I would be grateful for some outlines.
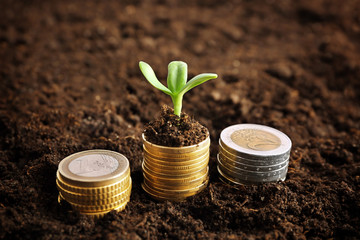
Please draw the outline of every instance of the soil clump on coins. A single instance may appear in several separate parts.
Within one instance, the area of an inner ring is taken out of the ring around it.
[[[155,119],[146,125],[144,130],[145,138],[150,142],[158,145],[172,147],[180,147],[193,145],[204,141],[209,134],[207,128],[202,125],[197,121],[193,118],[187,114],[183,112],[180,118],[174,114],[174,112],[172,108],[168,106],[164,105],[161,109],[160,115]]]

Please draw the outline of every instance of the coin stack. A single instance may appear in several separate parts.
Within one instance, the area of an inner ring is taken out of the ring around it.
[[[261,125],[253,124],[239,124],[228,127],[221,132],[219,143],[219,152],[217,156],[218,166],[218,170],[221,180],[232,185],[243,184],[256,184],[268,182],[284,181],[287,173],[290,155],[291,145],[291,141],[287,135],[273,128]]]
[[[151,196],[155,199],[160,200],[180,201],[184,200],[188,197],[192,196],[203,190],[208,185],[208,169],[209,155],[210,137],[198,144],[184,147],[168,147],[152,144],[146,140],[143,133],[143,139],[144,159],[142,167],[143,171],[144,181],[142,185],[143,189]]]
[[[63,200],[67,201],[74,210],[84,214],[96,217],[100,217],[113,210],[122,211],[130,199],[132,183],[130,175],[129,160],[124,156],[116,152],[105,150],[88,150],[70,155],[61,161],[58,168],[56,182],[59,193],[59,204]]]

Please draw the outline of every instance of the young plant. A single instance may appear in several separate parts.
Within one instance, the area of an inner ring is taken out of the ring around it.
[[[165,87],[157,78],[153,70],[150,65],[140,60],[139,65],[141,71],[150,84],[156,88],[167,94],[171,97],[174,107],[174,114],[180,117],[182,106],[183,95],[188,91],[197,86],[207,81],[212,79],[217,78],[217,74],[209,73],[205,73],[197,75],[187,82],[187,63],[180,61],[174,61],[170,62],[168,66],[168,70],[167,83],[168,87]]]

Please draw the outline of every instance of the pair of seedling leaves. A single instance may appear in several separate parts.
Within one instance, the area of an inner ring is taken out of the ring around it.
[[[182,105],[183,95],[190,90],[195,87],[207,81],[212,79],[217,78],[217,74],[210,73],[206,73],[200,74],[187,81],[188,74],[187,69],[187,63],[180,61],[176,61],[170,62],[168,66],[168,70],[167,83],[168,87],[165,87],[157,78],[153,70],[150,65],[144,62],[140,61],[139,66],[141,71],[150,84],[156,88],[167,94],[171,97],[174,107],[174,114],[180,117]]]

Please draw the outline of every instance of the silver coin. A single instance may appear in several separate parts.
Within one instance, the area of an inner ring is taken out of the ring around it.
[[[256,158],[250,159],[239,156],[234,155],[230,153],[226,150],[220,147],[222,146],[220,145],[219,153],[221,153],[221,154],[229,159],[231,159],[236,162],[243,164],[255,166],[267,166],[280,164],[287,160],[290,156],[290,152],[288,152],[280,156],[277,156],[277,158],[266,158],[254,159]]]
[[[221,161],[230,167],[236,169],[251,171],[264,172],[272,171],[280,169],[287,165],[288,165],[289,159],[289,158],[282,162],[278,164],[273,165],[259,166],[245,164],[229,158],[223,155],[221,151],[216,158],[221,159]]]
[[[252,175],[248,175],[236,174],[234,172],[230,171],[222,165],[219,164],[217,167],[219,172],[220,170],[221,172],[221,173],[230,178],[246,181],[256,183],[271,182],[275,182],[281,180],[285,180],[287,172],[287,166],[285,170],[279,174],[276,174],[276,175],[268,173],[269,174],[263,174],[264,176],[257,175],[257,176]]]
[[[252,160],[267,159],[276,159],[283,155],[287,154],[291,148],[291,141],[289,137],[280,131],[270,127],[262,125],[254,124],[236,124],[238,125],[233,125],[224,129],[221,133],[219,142],[220,142],[221,147],[233,155],[242,157],[246,159]]]
[[[258,179],[254,181],[254,180],[243,178],[238,178],[229,176],[222,172],[218,165],[218,171],[220,175],[220,179],[225,182],[228,183],[230,182],[236,185],[245,185],[260,184],[268,182],[273,182],[284,181],[286,178],[286,174],[279,176],[276,178],[264,178],[260,180]]]
[[[283,168],[272,171],[263,172],[257,171],[253,171],[245,170],[237,168],[233,168],[225,163],[223,163],[219,158],[218,161],[218,166],[227,171],[229,175],[234,176],[232,177],[237,177],[242,178],[240,177],[247,176],[257,178],[270,177],[274,177],[282,174],[285,172],[287,172],[288,164],[286,164]]]

